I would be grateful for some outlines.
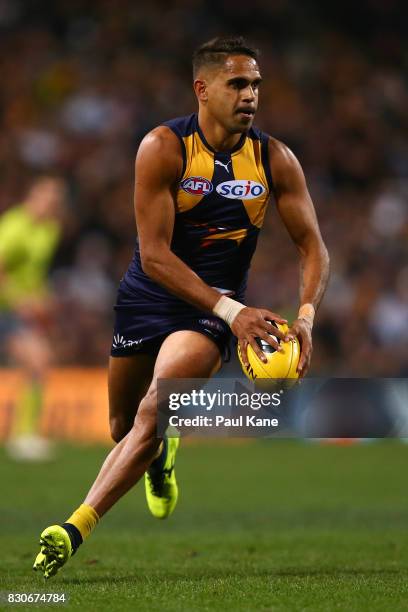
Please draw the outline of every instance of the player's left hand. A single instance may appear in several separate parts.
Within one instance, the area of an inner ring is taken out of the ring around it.
[[[310,365],[313,347],[312,344],[312,326],[304,319],[296,319],[291,326],[286,335],[285,341],[291,340],[297,337],[300,345],[301,351],[297,371],[300,377],[304,377]]]

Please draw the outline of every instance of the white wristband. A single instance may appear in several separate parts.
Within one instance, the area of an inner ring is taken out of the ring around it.
[[[298,317],[300,319],[306,320],[311,326],[312,328],[314,322],[315,310],[314,306],[310,303],[305,303],[299,308]]]
[[[222,295],[216,304],[213,309],[213,313],[217,316],[224,320],[230,327],[238,314],[246,306],[230,298]]]

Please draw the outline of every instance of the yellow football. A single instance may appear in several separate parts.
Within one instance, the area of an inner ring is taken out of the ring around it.
[[[300,376],[296,371],[300,355],[300,346],[297,338],[288,342],[284,342],[275,336],[274,337],[283,348],[282,352],[277,350],[262,339],[256,338],[257,343],[263,352],[267,359],[267,363],[263,363],[258,357],[250,345],[247,348],[247,353],[249,364],[248,368],[244,366],[239,345],[238,346],[238,356],[244,373],[250,380],[263,379],[296,379]],[[288,325],[274,322],[272,324],[284,333],[288,331]]]

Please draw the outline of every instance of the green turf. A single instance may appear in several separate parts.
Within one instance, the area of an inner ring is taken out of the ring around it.
[[[408,610],[408,513],[407,474],[408,445],[387,441],[351,447],[330,447],[291,441],[252,442],[241,445],[183,446],[179,455],[178,474],[181,490],[179,505],[173,517],[166,522],[157,521],[148,515],[141,486],[129,493],[104,519],[96,531],[58,576],[46,583],[30,569],[37,547],[36,542],[43,526],[64,520],[81,501],[106,451],[100,448],[62,448],[57,461],[49,466],[16,465],[1,454],[0,471],[2,490],[0,509],[1,551],[0,567],[2,592],[66,592],[70,603],[62,609],[80,608],[99,611],[124,610],[208,610],[369,611]],[[19,609],[39,609],[44,606],[19,606]]]

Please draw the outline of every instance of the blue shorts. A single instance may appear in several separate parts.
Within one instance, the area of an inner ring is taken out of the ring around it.
[[[111,357],[118,357],[139,354],[157,355],[165,338],[174,332],[182,330],[190,330],[198,332],[210,338],[219,348],[223,361],[230,361],[230,344],[232,333],[228,325],[218,317],[198,310],[193,307],[183,303],[179,305],[173,303],[138,302],[119,286],[116,305],[114,306],[115,316]]]

